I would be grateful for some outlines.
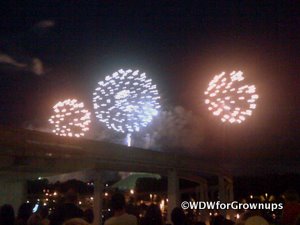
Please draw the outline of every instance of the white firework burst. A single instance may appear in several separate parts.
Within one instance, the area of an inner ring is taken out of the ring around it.
[[[256,89],[255,85],[249,85],[244,83],[244,79],[243,72],[239,71],[234,71],[228,76],[224,71],[220,74],[215,76],[210,82],[208,87],[204,94],[206,95],[205,104],[209,105],[208,106],[208,110],[211,111],[214,116],[219,116],[222,122],[241,123],[246,120],[246,118],[252,115],[254,109],[256,109],[256,102],[259,97],[256,93]]]
[[[106,76],[104,80],[99,82],[98,85],[93,94],[93,102],[96,116],[101,122],[105,123],[108,128],[120,132],[128,134],[135,132],[139,132],[142,127],[146,127],[158,113],[160,106],[158,100],[160,97],[156,85],[152,84],[152,80],[148,78],[145,73],[140,73],[140,71],[128,69],[126,70],[121,69],[111,75]]]
[[[61,136],[78,137],[84,136],[89,129],[89,125],[91,122],[90,116],[91,114],[88,110],[84,108],[84,103],[79,102],[75,99],[68,99],[58,102],[53,108],[54,114],[50,117],[49,122],[53,127],[53,132],[57,135]]]

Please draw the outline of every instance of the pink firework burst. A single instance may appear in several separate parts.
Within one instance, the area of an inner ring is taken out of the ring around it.
[[[256,108],[256,102],[259,97],[256,93],[256,89],[255,85],[250,85],[245,83],[244,80],[243,72],[239,71],[234,71],[228,75],[224,72],[220,74],[215,76],[210,82],[207,89],[204,93],[206,97],[205,102],[208,106],[208,110],[211,111],[214,116],[219,116],[222,122],[237,123],[241,123],[245,121],[247,117],[251,116],[253,112]]]

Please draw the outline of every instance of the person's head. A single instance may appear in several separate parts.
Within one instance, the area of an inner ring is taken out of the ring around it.
[[[245,221],[245,225],[269,225],[269,224],[263,217],[259,216],[254,216],[249,218]]]
[[[285,200],[287,202],[298,202],[299,200],[299,195],[297,191],[293,189],[289,189],[291,190],[287,190],[284,194]]]
[[[173,209],[171,215],[171,219],[174,225],[181,225],[185,223],[186,219],[183,209],[179,207],[177,207]]]
[[[125,210],[125,204],[126,204],[124,195],[120,193],[116,193],[112,196],[111,201],[111,205],[112,209],[116,212],[116,211],[120,211]]]
[[[300,215],[299,215],[296,220],[295,223],[295,225],[300,225]]]
[[[49,214],[49,210],[48,207],[42,206],[44,207],[40,207],[38,211],[39,214],[42,219],[47,218]]]
[[[67,220],[67,221],[62,224],[64,225],[89,225],[89,223],[84,220],[80,218],[72,218],[74,219]]]
[[[3,205],[0,209],[0,225],[13,225],[15,220],[15,215],[13,207],[10,205]]]
[[[144,221],[146,225],[161,225],[163,222],[160,208],[156,205],[153,204],[149,206],[146,212],[144,219],[146,221]]]
[[[199,221],[201,222],[196,222],[195,225],[206,225],[205,222]]]
[[[32,213],[32,205],[28,203],[25,203],[21,204],[21,205],[18,210],[18,214],[17,218],[23,220],[27,221],[31,215]]]
[[[94,219],[94,214],[92,209],[88,209],[84,211],[84,218],[88,223],[92,224]]]
[[[69,189],[65,195],[65,201],[66,203],[70,203],[77,204],[78,198],[77,192],[75,190],[71,189]]]
[[[225,222],[225,218],[221,215],[217,215],[219,216],[215,216],[212,220],[212,224],[215,225],[223,225]]]

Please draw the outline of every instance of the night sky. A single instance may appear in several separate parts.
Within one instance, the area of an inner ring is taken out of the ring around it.
[[[45,72],[41,75],[34,74],[29,67],[25,69],[4,63],[0,63],[0,124],[21,127],[33,121],[42,124],[48,119],[50,110],[55,102],[66,97],[75,97],[81,99],[91,108],[91,94],[97,81],[119,68],[139,68],[147,72],[156,82],[164,100],[168,106],[180,105],[198,115],[202,119],[205,132],[204,147],[217,148],[221,146],[219,139],[223,136],[225,131],[229,146],[234,149],[261,151],[268,150],[293,152],[293,157],[300,155],[298,135],[300,131],[299,107],[300,67],[300,24],[299,7],[294,1],[111,1],[82,1],[36,0],[32,1],[7,1],[2,3],[0,17],[0,53],[13,57],[16,61],[28,64],[36,57],[43,62]],[[203,93],[212,77],[221,71],[243,70],[248,83],[255,83],[260,97],[255,114],[242,125],[221,127],[219,120],[211,116],[203,102]]]

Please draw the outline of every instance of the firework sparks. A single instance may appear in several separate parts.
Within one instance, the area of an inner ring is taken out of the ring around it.
[[[133,132],[139,132],[142,127],[146,127],[158,113],[160,106],[158,100],[160,97],[156,85],[152,84],[152,80],[148,78],[145,73],[140,73],[138,69],[134,71],[130,69],[126,70],[121,69],[111,75],[105,77],[105,81],[100,81],[98,86],[93,94],[93,101],[96,117],[110,129],[127,134],[128,141],[128,145],[130,145],[130,137]]]
[[[243,83],[244,79],[243,72],[239,71],[233,71],[228,77],[225,72],[215,76],[210,82],[208,87],[204,94],[206,95],[205,104],[209,105],[208,106],[208,110],[211,111],[214,116],[220,117],[222,122],[237,123],[241,123],[245,121],[247,117],[251,116],[253,112],[256,108],[256,102],[259,97],[256,93],[256,89],[255,85],[249,85]]]
[[[53,107],[54,114],[50,117],[49,121],[53,128],[53,133],[60,136],[79,137],[84,136],[89,129],[89,124],[91,123],[90,114],[88,110],[84,108],[84,104],[81,102],[79,102],[75,99],[69,99],[59,102]]]

